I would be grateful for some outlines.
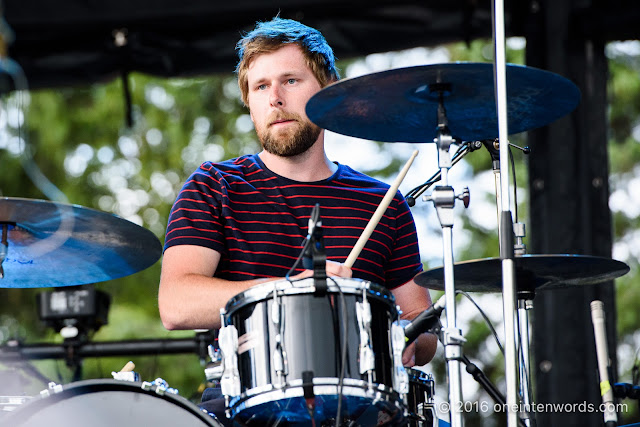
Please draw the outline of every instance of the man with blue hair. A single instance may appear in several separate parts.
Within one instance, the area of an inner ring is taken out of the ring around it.
[[[398,191],[360,255],[351,268],[344,265],[345,260],[390,186],[343,165],[330,161],[325,153],[324,131],[307,118],[305,108],[307,101],[325,86],[339,79],[333,52],[320,32],[296,21],[276,17],[269,21],[260,23],[237,43],[239,62],[236,69],[243,102],[248,108],[263,150],[256,155],[246,155],[220,163],[204,162],[186,182],[172,209],[166,234],[159,293],[159,309],[164,326],[169,329],[208,329],[220,327],[220,311],[231,298],[261,283],[287,278],[292,281],[312,277],[313,271],[299,267],[289,276],[289,271],[302,250],[312,209],[317,202],[321,204],[327,276],[367,280],[390,290],[401,310],[403,319],[412,319],[432,304],[428,291],[415,283],[413,279],[422,269],[415,226],[409,207]],[[432,360],[437,344],[436,336],[427,333],[422,335],[403,352],[404,366],[423,365]]]

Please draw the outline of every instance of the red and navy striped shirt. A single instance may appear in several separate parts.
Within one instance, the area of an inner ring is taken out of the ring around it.
[[[166,234],[165,249],[177,245],[195,245],[208,247],[219,252],[222,257],[214,276],[230,280],[244,280],[267,277],[284,277],[300,254],[307,234],[309,217],[315,204],[319,202],[323,236],[327,259],[344,263],[390,186],[341,164],[331,178],[315,182],[300,182],[291,180],[273,173],[263,164],[258,155],[247,155],[216,164],[205,161],[186,181],[171,211]],[[353,277],[368,280],[391,289],[407,282],[422,270],[415,225],[409,207],[398,191],[352,267]],[[293,274],[302,272],[301,266]]]

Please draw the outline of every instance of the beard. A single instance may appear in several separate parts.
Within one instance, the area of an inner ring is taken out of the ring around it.
[[[308,120],[296,114],[288,113],[285,115],[281,114],[269,119],[266,123],[271,123],[276,120],[295,120],[299,125],[292,129],[274,132],[267,128],[256,129],[258,137],[264,150],[272,154],[284,157],[292,157],[303,153],[309,149],[316,141],[322,129],[312,123]]]

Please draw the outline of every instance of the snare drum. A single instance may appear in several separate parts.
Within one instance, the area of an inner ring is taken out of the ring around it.
[[[295,282],[279,281],[260,284],[232,298],[222,312],[223,326],[219,338],[221,352],[227,355],[221,383],[232,417],[242,425],[255,426],[282,425],[308,425],[312,415],[317,426],[336,421],[338,406],[338,396],[342,395],[340,417],[351,425],[373,426],[398,425],[405,421],[405,409],[402,397],[393,387],[399,371],[406,375],[402,366],[395,363],[404,345],[403,332],[399,343],[392,329],[397,326],[398,312],[393,295],[385,288],[357,279],[329,278],[327,295],[316,296],[312,278]],[[345,361],[342,386],[339,388],[343,350]],[[342,343],[346,329],[346,347]]]
[[[87,380],[60,386],[59,392],[51,391],[49,395],[36,398],[20,406],[2,419],[3,425],[15,427],[115,427],[164,426],[208,426],[218,427],[222,426],[219,422],[183,397],[167,393],[160,395],[154,391],[141,389],[141,383],[112,380]]]
[[[435,386],[432,376],[416,369],[406,368],[409,379],[409,391],[407,395],[407,405],[409,412],[409,425],[412,427],[433,427],[437,426],[437,419],[434,406],[434,396]]]

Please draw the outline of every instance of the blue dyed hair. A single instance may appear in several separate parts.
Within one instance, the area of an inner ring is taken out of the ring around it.
[[[301,47],[309,66],[322,87],[340,78],[338,70],[335,65],[335,59],[333,51],[322,34],[317,30],[293,20],[281,18],[277,16],[268,22],[258,22],[253,30],[245,35],[237,42],[236,49],[240,58],[235,70],[238,75],[238,81],[242,94],[243,101],[247,104],[247,94],[248,90],[246,74],[250,62],[258,55],[275,51],[284,45],[294,43]]]

